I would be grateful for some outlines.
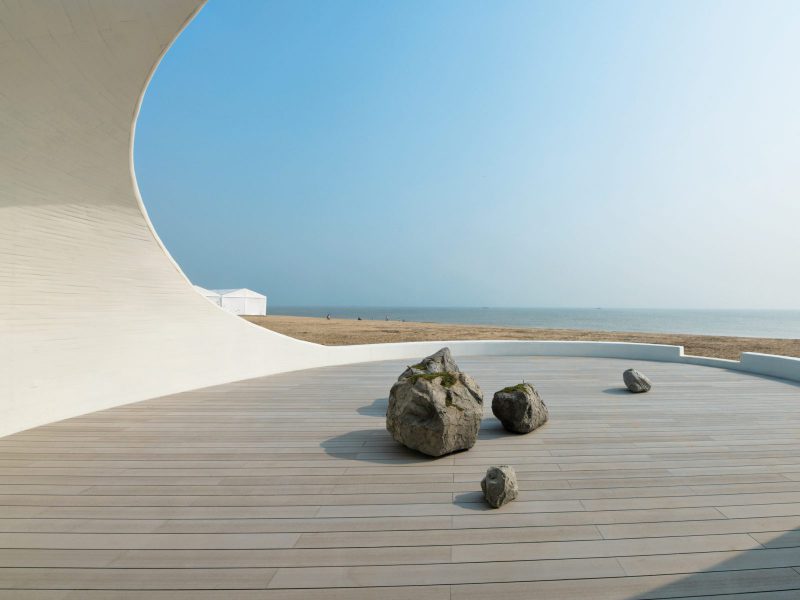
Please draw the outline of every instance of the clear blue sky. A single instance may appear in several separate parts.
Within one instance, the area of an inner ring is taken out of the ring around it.
[[[399,1],[211,0],[168,52],[147,92],[138,125],[135,152],[137,178],[150,216],[169,250],[194,282],[207,287],[249,287],[268,294],[272,304],[432,306],[550,306],[800,308],[800,2],[669,2]]]

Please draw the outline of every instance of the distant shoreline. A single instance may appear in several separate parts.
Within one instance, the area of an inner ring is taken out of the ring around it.
[[[426,307],[360,306],[280,306],[272,305],[268,313],[276,316],[325,317],[328,313],[332,318],[343,319],[385,320],[424,323],[466,325],[526,329],[543,329],[643,333],[681,333],[694,335],[780,339],[800,339],[800,310],[752,309],[659,309],[591,308]]]
[[[300,339],[327,345],[344,345],[414,341],[481,339],[510,340],[556,340],[617,341],[682,345],[687,354],[738,360],[740,352],[755,352],[800,357],[800,339],[721,336],[667,333],[615,332],[582,329],[517,327],[375,320],[333,319],[276,315],[243,317],[248,321],[280,333]]]

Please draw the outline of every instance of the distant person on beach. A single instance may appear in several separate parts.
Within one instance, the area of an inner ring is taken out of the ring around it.
[[[357,318],[358,321],[361,321],[362,319],[359,315]]]
[[[388,315],[387,314],[385,317],[385,321],[387,321],[388,323],[389,319]]]
[[[329,312],[326,316],[326,319],[329,320],[331,319],[331,316]]]

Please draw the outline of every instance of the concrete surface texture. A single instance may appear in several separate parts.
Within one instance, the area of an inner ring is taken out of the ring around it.
[[[0,347],[0,433],[142,398],[299,365],[306,344],[260,330],[212,306],[194,290],[160,244],[141,205],[131,163],[134,124],[143,92],[159,58],[203,3],[197,0],[97,2],[11,1],[0,4],[0,192],[0,268],[2,343]],[[248,358],[234,358],[233,349],[246,345]]]

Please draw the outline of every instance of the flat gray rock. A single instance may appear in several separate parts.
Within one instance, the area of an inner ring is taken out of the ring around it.
[[[479,386],[469,375],[462,373],[441,372],[437,373],[420,373],[399,379],[391,388],[385,426],[394,439],[405,446],[431,456],[439,456],[470,448],[475,444],[483,415],[483,397]]]
[[[535,388],[530,383],[522,383],[496,392],[493,397],[492,406],[492,412],[500,421],[506,430],[516,433],[529,433],[548,421],[548,409]]]
[[[635,369],[629,369],[623,372],[623,378],[625,385],[630,392],[635,393],[641,393],[649,391],[652,387],[651,381],[644,375]]]
[[[419,374],[446,373],[459,373],[460,369],[454,360],[448,347],[444,347],[435,353],[423,359],[417,364],[407,367],[405,371],[397,379],[401,379]]]
[[[493,466],[488,469],[486,475],[481,482],[481,487],[485,498],[488,504],[494,508],[498,508],[516,499],[519,491],[516,475],[513,467],[506,465]]]

